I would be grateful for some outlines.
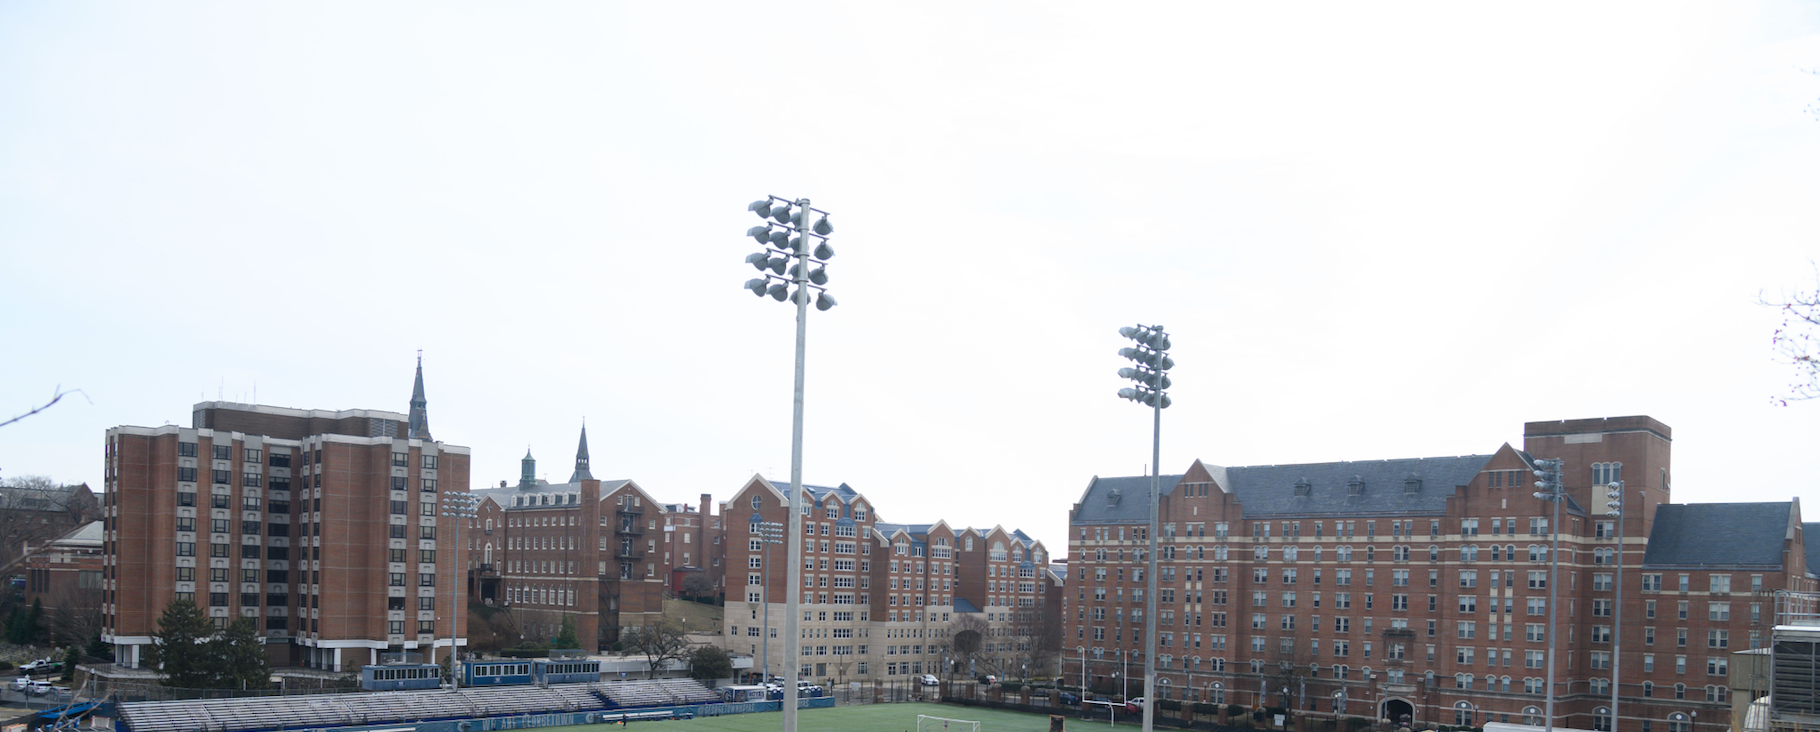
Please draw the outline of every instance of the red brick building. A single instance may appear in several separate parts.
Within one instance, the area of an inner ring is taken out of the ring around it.
[[[114,644],[117,664],[141,668],[161,612],[175,598],[192,599],[220,628],[240,617],[257,619],[274,664],[346,671],[379,661],[381,652],[413,651],[437,661],[450,642],[449,607],[466,600],[458,577],[460,556],[440,537],[454,530],[453,519],[439,517],[440,492],[468,489],[469,450],[430,438],[420,362],[409,415],[375,410],[320,411],[215,402],[197,404],[190,427],[116,427],[106,431],[103,513],[104,641]]]
[[[600,481],[592,476],[585,427],[580,438],[574,470],[567,483],[551,483],[535,478],[535,460],[527,450],[519,484],[475,491],[482,497],[475,525],[477,537],[468,544],[480,599],[508,607],[526,639],[547,640],[557,635],[565,618],[574,620],[583,650],[596,651],[617,642],[621,627],[643,625],[661,616],[672,573],[672,558],[695,557],[692,546],[672,547],[669,514],[644,489],[629,479]],[[682,532],[692,545],[700,533],[692,527]]]
[[[1610,730],[1610,681],[1615,639],[1620,639],[1620,730],[1644,732],[1714,731],[1728,719],[1727,656],[1767,640],[1775,589],[1811,590],[1798,503],[1671,505],[1670,429],[1648,416],[1526,423],[1524,448],[1460,457],[1224,468],[1196,461],[1183,475],[1164,476],[1160,518],[1157,664],[1160,698],[1285,707],[1323,716],[1410,717],[1415,723],[1481,725],[1489,721],[1542,724],[1548,669],[1547,638],[1555,636],[1556,726]],[[1106,685],[1135,674],[1141,686],[1149,477],[1095,478],[1071,513],[1064,670],[1070,681]],[[1548,625],[1552,504],[1535,498],[1532,472],[1539,458],[1564,459],[1556,622]],[[1606,483],[1621,480],[1626,498],[1621,552],[1616,520],[1606,516]]]
[[[973,655],[979,673],[1019,673],[1032,664],[1033,623],[1043,615],[1037,611],[1055,590],[1046,575],[1047,549],[1021,532],[992,529],[953,528],[940,520],[932,524],[884,523],[870,500],[850,487],[804,486],[804,585],[800,590],[800,676],[840,682],[947,673],[942,661],[952,660],[951,635],[961,615],[971,615],[987,625],[983,650]],[[788,662],[781,633],[788,594],[787,546],[764,544],[753,530],[760,521],[788,525],[784,486],[755,475],[724,505],[727,572],[726,637],[728,650],[761,658],[760,668],[781,676]]]

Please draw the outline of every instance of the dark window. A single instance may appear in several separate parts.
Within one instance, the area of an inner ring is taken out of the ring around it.
[[[269,526],[269,535],[276,537],[288,537],[289,533],[289,523],[271,523]]]
[[[405,597],[388,597],[388,610],[393,611],[401,611],[405,610]]]
[[[231,460],[231,445],[217,444],[212,446],[213,459],[218,460]]]
[[[229,578],[228,575],[228,569],[224,567],[210,568],[210,582],[227,582]]]
[[[261,552],[261,547],[257,544],[242,544],[242,557],[246,559],[256,559],[260,558]]]
[[[209,605],[213,607],[224,607],[228,605],[228,593],[224,592],[211,592],[209,595]]]
[[[273,607],[281,607],[288,605],[288,596],[284,594],[268,594],[266,597],[266,605]]]
[[[291,456],[288,452],[284,453],[273,452],[268,455],[268,462],[270,467],[276,467],[289,468],[291,465]]]
[[[403,539],[406,538],[406,533],[407,527],[402,524],[393,524],[389,526],[389,538]]]
[[[266,620],[266,628],[269,630],[278,630],[282,631],[287,629],[287,618],[283,617],[268,617]]]
[[[192,532],[196,530],[196,519],[193,517],[178,517],[176,520],[176,530],[184,532]]]
[[[388,549],[388,561],[395,563],[403,563],[406,558],[406,550],[401,548]]]
[[[436,492],[436,479],[421,479],[421,492],[432,493]]]
[[[390,513],[395,514],[405,514],[407,511],[407,506],[405,501],[390,501]]]
[[[266,558],[270,560],[288,560],[288,547],[268,547],[266,553]],[[270,581],[285,581],[283,579]],[[283,570],[276,570],[282,574]]]
[[[403,467],[408,466],[408,453],[400,452],[392,452],[392,466]]]
[[[212,494],[211,499],[211,504],[213,508],[226,509],[230,507],[231,496],[227,494]]]
[[[229,519],[211,519],[211,533],[227,533],[229,530]]]
[[[215,558],[230,558],[229,544],[223,543],[211,543],[210,557]]]
[[[268,502],[268,512],[275,514],[290,514],[290,505],[289,501],[281,501],[276,500]]]
[[[288,583],[288,570],[266,570],[266,578],[267,582],[284,584]]]
[[[424,455],[422,458],[422,469],[437,469],[438,456],[434,455]]]
[[[392,476],[391,481],[391,486],[393,490],[405,490],[407,487],[407,478],[403,476]]]
[[[243,520],[243,524],[242,533],[248,535],[259,535],[261,532],[261,522],[256,520],[248,521]]]
[[[433,611],[436,609],[435,605],[436,597],[420,597],[418,599],[418,605],[417,609],[421,611]]]
[[[195,556],[195,542],[178,542],[176,545],[176,556]]]
[[[216,484],[229,484],[231,481],[231,471],[225,470],[211,470],[212,482]]]
[[[181,482],[187,482],[194,483],[197,479],[197,469],[192,467],[178,467],[178,480]]]
[[[198,453],[198,444],[193,442],[179,442],[179,455],[182,457],[197,457]]]
[[[244,473],[242,485],[246,487],[251,487],[255,488],[260,487],[262,483],[260,474],[256,473]]]
[[[194,581],[195,571],[194,567],[178,567],[176,570],[176,580],[185,582]]]
[[[257,607],[259,603],[259,595],[256,593],[241,593],[240,600],[240,604],[244,607]]]
[[[281,490],[288,491],[290,488],[290,479],[287,477],[272,477],[268,479],[267,486],[273,490]]]
[[[178,501],[180,506],[187,506],[192,507],[196,505],[196,493],[192,491],[178,491]]]
[[[437,527],[433,526],[422,526],[420,529],[420,538],[422,539],[433,540],[437,538]]]
[[[431,587],[435,586],[435,573],[420,573],[419,575],[420,579],[419,584],[420,587]]]

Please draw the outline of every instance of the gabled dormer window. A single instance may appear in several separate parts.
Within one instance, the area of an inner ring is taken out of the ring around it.
[[[1412,473],[1404,481],[1405,494],[1415,494],[1421,492],[1422,481],[1417,475]]]
[[[1359,496],[1363,494],[1364,484],[1360,476],[1354,474],[1347,484],[1349,496]]]
[[[1305,478],[1299,478],[1294,485],[1294,496],[1310,496],[1312,491],[1312,484]]]

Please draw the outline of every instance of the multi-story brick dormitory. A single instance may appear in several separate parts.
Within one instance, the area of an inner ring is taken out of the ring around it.
[[[695,514],[690,514],[690,529],[670,531],[676,519],[632,479],[600,480],[592,476],[586,433],[583,427],[573,472],[567,482],[554,484],[535,478],[535,459],[527,451],[519,484],[475,491],[481,497],[474,541],[468,543],[472,567],[476,567],[477,595],[482,601],[508,606],[526,638],[547,639],[557,636],[565,619],[573,620],[583,648],[592,651],[612,646],[622,627],[644,625],[661,616],[675,567],[689,564],[697,556]]]
[[[175,599],[192,599],[220,628],[241,617],[256,619],[273,664],[345,671],[380,661],[383,652],[415,651],[434,661],[446,654],[450,641],[448,603],[466,601],[455,575],[461,554],[448,545],[453,519],[439,517],[440,492],[468,489],[469,449],[431,439],[420,362],[409,415],[375,410],[318,411],[218,402],[196,404],[191,427],[116,427],[106,431],[103,513],[103,640],[114,645],[117,664],[141,669],[162,611]]]
[[[1555,634],[1556,726],[1609,730],[1613,641],[1620,635],[1620,730],[1627,732],[1716,732],[1729,721],[1727,658],[1735,650],[1767,643],[1776,589],[1812,590],[1798,502],[1670,504],[1670,429],[1648,416],[1527,423],[1522,451],[1508,445],[1482,456],[1222,468],[1195,461],[1184,475],[1163,476],[1158,560],[1158,697],[1170,699],[1287,707],[1320,716],[1403,717],[1422,724],[1544,723],[1548,634]],[[1116,673],[1141,686],[1149,477],[1094,478],[1071,514],[1063,671],[1069,681],[1111,686]],[[1551,504],[1534,497],[1535,460],[1560,457],[1568,500],[1561,508],[1557,620],[1548,626]],[[1622,551],[1604,485],[1617,479],[1626,485]]]
[[[1059,615],[1042,609],[1059,607],[1060,576],[1049,571],[1046,548],[1020,531],[951,527],[945,523],[899,524],[884,522],[871,500],[845,484],[835,488],[804,485],[804,585],[800,590],[800,676],[842,682],[942,673],[944,659],[951,658],[951,630],[961,615],[971,615],[986,624],[976,661],[1022,672],[1030,665],[1038,622],[1059,622]],[[726,638],[729,651],[752,654],[766,673],[781,674],[788,668],[782,631],[789,591],[786,545],[766,546],[752,530],[760,521],[788,525],[784,486],[755,475],[721,509],[726,521]],[[1053,673],[1031,666],[1032,677]]]

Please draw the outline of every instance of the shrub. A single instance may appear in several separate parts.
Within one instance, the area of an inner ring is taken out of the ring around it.
[[[1162,709],[1172,711],[1179,711],[1182,706],[1182,701],[1171,699],[1161,699],[1157,701],[1157,706]]]
[[[1192,705],[1193,712],[1198,715],[1205,715],[1209,716],[1217,714],[1219,707],[1214,704],[1202,702],[1197,702]]]
[[[1000,684],[1001,689],[1007,693],[1018,692],[1023,688],[1023,684],[1021,682],[1013,681],[1005,681]]]
[[[1226,714],[1231,719],[1236,720],[1243,716],[1245,712],[1245,708],[1237,704],[1230,704],[1226,706]]]
[[[1365,718],[1357,717],[1351,717],[1346,720],[1346,725],[1348,729],[1357,730],[1368,726],[1372,723]]]

